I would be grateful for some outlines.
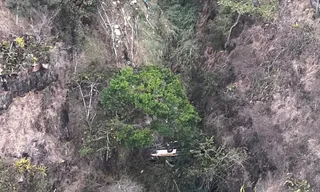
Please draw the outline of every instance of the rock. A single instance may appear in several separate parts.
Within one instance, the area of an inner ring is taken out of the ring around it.
[[[33,70],[31,71],[35,72],[39,71],[41,68],[41,64],[37,64],[33,66]]]
[[[49,69],[49,64],[42,64],[42,68],[47,69]]]
[[[24,176],[22,174],[18,179],[18,183],[22,183],[24,180]]]
[[[120,36],[121,34],[120,27],[121,26],[117,25],[112,26],[114,27],[114,32],[116,36]]]
[[[0,110],[4,110],[8,108],[8,107],[11,103],[13,99],[11,92],[7,92],[1,93],[0,91]]]
[[[120,36],[121,35],[121,31],[119,29],[115,29],[114,32],[116,36]]]
[[[130,5],[134,5],[138,2],[135,0],[134,0],[130,2]]]
[[[20,73],[18,77],[12,76],[3,76],[0,78],[5,79],[5,88],[4,85],[0,86],[0,111],[3,110],[7,109],[12,102],[14,97],[20,96],[21,97],[23,96],[30,91],[34,90],[39,91],[43,90],[46,87],[58,79],[58,75],[57,74],[50,71],[42,70],[40,68],[40,70],[36,72],[26,73]]]

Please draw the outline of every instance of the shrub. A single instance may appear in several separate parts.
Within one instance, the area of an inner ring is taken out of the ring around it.
[[[152,132],[147,129],[157,131],[164,136],[168,136],[172,139],[178,139],[182,141],[187,141],[193,137],[197,124],[200,119],[197,113],[189,102],[184,89],[179,80],[178,76],[174,75],[169,69],[152,66],[148,66],[137,70],[130,67],[121,70],[119,75],[112,79],[109,87],[104,89],[101,94],[101,100],[107,114],[113,118],[117,118],[124,123],[130,125],[119,129],[117,134],[123,142],[130,134],[133,139],[143,138],[144,142],[138,144],[141,146],[149,143],[149,137]],[[146,116],[151,116],[151,123],[146,123],[142,122]]]
[[[243,163],[246,159],[246,154],[244,151],[237,149],[225,149],[227,148],[217,146],[214,142],[213,137],[209,138],[205,138],[193,147],[196,147],[191,152],[193,156],[192,164],[189,168],[190,171],[186,178],[189,178],[194,183],[197,188],[200,188],[205,191],[211,191],[215,189],[218,191],[226,191],[228,190],[224,183],[229,172],[233,172],[239,168],[243,168]]]
[[[32,165],[29,159],[23,158],[18,160],[17,160],[14,165],[14,166],[18,171],[18,172],[22,174],[27,173],[29,173],[33,175],[38,174],[46,175],[46,167],[42,166]]]
[[[273,0],[261,2],[262,3],[256,3],[255,5],[254,1],[250,0],[237,0],[239,1],[231,0],[219,0],[218,3],[221,6],[225,7],[230,8],[231,13],[235,12],[241,15],[246,14],[259,15],[263,17],[263,18],[267,20],[271,19],[277,9],[277,2]]]
[[[164,42],[166,45],[164,51],[164,59],[170,63],[174,63],[175,67],[179,67],[183,69],[187,69],[191,67],[199,56],[197,52],[198,48],[196,41],[195,34],[195,27],[197,20],[198,9],[200,4],[196,3],[192,0],[182,1],[174,1],[166,0],[159,2],[159,4],[165,15],[170,24],[165,24],[165,28],[170,28],[166,34],[163,29],[159,30],[159,32],[164,40]]]
[[[40,43],[32,36],[25,35],[22,37],[18,37],[14,39],[10,39],[0,42],[0,59],[3,66],[3,74],[8,74],[15,73],[19,72],[19,70],[32,67],[38,65],[45,65],[49,64],[50,59],[49,55],[49,50],[53,48],[53,47]]]
[[[0,185],[0,192],[6,192],[10,191],[14,192],[19,191],[26,191],[41,192],[50,190],[50,186],[48,182],[48,178],[46,176],[46,167],[42,166],[34,165],[28,159],[23,158],[15,161],[13,165],[0,160],[0,176],[1,180]],[[21,180],[16,180],[21,177]]]

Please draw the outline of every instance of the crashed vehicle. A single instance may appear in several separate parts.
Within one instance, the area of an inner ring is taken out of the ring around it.
[[[155,146],[151,151],[150,155],[150,159],[151,161],[155,160],[159,158],[168,157],[174,157],[178,156],[180,152],[177,141],[173,141],[175,142],[169,142],[165,144],[156,144]]]

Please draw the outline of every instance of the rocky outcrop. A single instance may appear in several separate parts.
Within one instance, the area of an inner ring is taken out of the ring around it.
[[[58,75],[54,72],[43,69],[42,70],[35,72],[27,72],[21,73],[17,76],[12,76],[4,75],[0,76],[1,83],[0,90],[0,110],[2,110],[7,109],[13,100],[14,97],[22,97],[26,94],[31,91],[40,91],[58,79]]]

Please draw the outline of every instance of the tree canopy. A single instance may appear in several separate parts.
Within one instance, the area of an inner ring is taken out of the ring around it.
[[[171,139],[177,139],[182,142],[186,142],[193,137],[200,118],[194,108],[189,102],[184,88],[179,80],[179,77],[166,68],[162,68],[154,66],[147,66],[140,69],[134,69],[130,67],[125,68],[114,78],[110,82],[110,86],[102,91],[101,96],[101,101],[108,116],[116,118],[126,125],[116,130],[118,141],[132,144],[131,140],[137,140],[132,143],[140,143],[139,147],[145,146],[151,143],[151,135],[155,130],[159,135],[168,137]],[[136,142],[141,139],[149,141],[147,142]],[[150,117],[151,120],[145,121],[145,117]]]

